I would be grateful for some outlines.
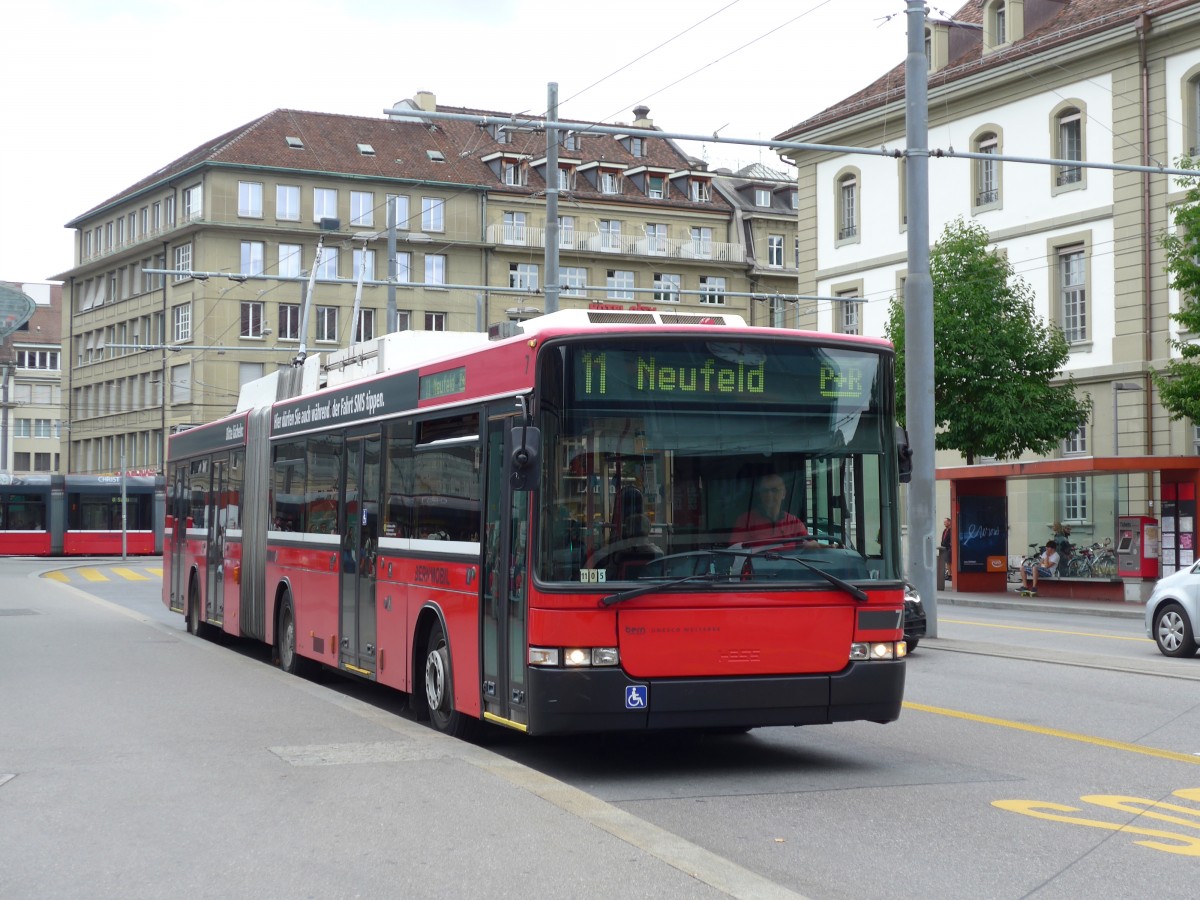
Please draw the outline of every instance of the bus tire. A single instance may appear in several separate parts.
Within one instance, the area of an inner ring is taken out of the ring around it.
[[[189,580],[186,620],[186,628],[188,633],[203,639],[209,639],[212,630],[210,625],[204,621],[201,615],[201,604],[197,580],[194,574]]]
[[[280,669],[286,673],[304,677],[313,671],[312,663],[297,652],[297,636],[294,611],[289,593],[284,593],[280,603],[277,627],[275,635],[277,656]]]
[[[424,674],[425,692],[425,702],[432,728],[455,738],[467,738],[476,734],[478,722],[465,716],[454,709],[451,659],[441,620],[435,620],[430,630],[426,647]]]

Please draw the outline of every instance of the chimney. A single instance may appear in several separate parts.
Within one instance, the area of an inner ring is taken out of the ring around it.
[[[418,109],[431,112],[437,111],[436,96],[433,92],[427,91],[418,91],[415,95],[414,100]]]
[[[632,110],[635,118],[632,126],[640,128],[653,128],[653,121],[648,117],[650,111],[648,106],[640,105]]]

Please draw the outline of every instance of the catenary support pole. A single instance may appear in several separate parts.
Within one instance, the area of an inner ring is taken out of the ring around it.
[[[387,227],[387,254],[388,258],[387,269],[386,328],[388,334],[396,332],[398,323],[396,278],[397,280],[397,201],[394,197],[386,203]]]
[[[905,366],[906,424],[913,453],[913,470],[908,492],[908,575],[926,605],[928,637],[937,637],[937,603],[935,589],[936,548],[935,543],[934,352],[932,281],[929,274],[928,127],[927,91],[928,63],[925,54],[925,0],[907,0],[907,53],[905,71],[906,125],[906,182],[908,213],[908,272],[905,283]]]
[[[545,270],[544,295],[546,315],[558,311],[559,281],[559,242],[558,211],[559,177],[558,152],[559,130],[553,127],[546,127],[547,152],[546,183]],[[558,83],[548,83],[547,121],[558,121]]]

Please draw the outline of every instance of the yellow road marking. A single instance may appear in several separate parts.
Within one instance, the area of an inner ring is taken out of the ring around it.
[[[1186,754],[1049,728],[1008,720],[910,702],[903,702],[904,708],[985,724],[1038,734],[1097,746],[1155,757],[1194,764],[1200,764],[1200,756]]]
[[[162,568],[161,567],[157,568],[147,568],[146,571],[155,576],[162,577]]]
[[[87,580],[93,582],[104,582],[109,580],[105,575],[98,570],[93,568],[81,568],[77,571]]]
[[[938,621],[953,624],[960,624],[986,628],[992,628],[1076,636],[1083,636],[1126,641],[1145,642],[1151,638],[1113,635],[1055,629],[1039,628],[1028,626],[1009,625],[949,619],[939,617]]]
[[[150,580],[148,577],[134,570],[123,567],[113,567],[111,571],[129,580],[136,581]]]
[[[69,577],[64,573],[60,571],[44,573],[42,577],[53,580],[66,583],[69,582]]]

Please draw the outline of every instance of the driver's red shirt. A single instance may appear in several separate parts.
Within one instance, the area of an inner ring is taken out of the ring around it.
[[[809,533],[803,521],[789,513],[784,513],[778,521],[772,521],[754,509],[737,518],[734,524],[731,537],[731,543],[799,537],[806,537]]]

